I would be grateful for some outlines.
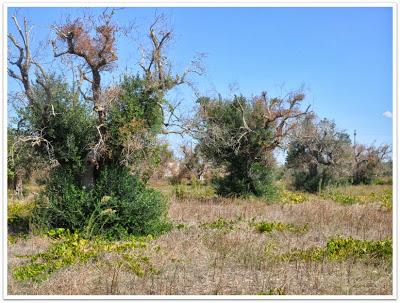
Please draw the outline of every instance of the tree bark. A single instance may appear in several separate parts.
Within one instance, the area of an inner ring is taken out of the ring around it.
[[[92,151],[86,155],[86,156],[84,160],[84,170],[81,176],[81,184],[87,188],[92,188],[95,184],[95,174],[96,166],[97,162],[94,156]]]
[[[23,176],[22,172],[18,172],[17,170],[16,175],[14,181],[14,188],[17,198],[21,198],[23,195]]]

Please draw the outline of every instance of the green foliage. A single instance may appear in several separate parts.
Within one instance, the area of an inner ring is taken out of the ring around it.
[[[233,164],[238,166],[230,168],[230,174],[224,177],[216,177],[213,181],[217,193],[224,196],[244,196],[253,195],[258,197],[262,197],[268,202],[276,201],[278,192],[275,182],[274,172],[272,168],[267,167],[261,163],[257,162],[250,165],[250,169],[246,173],[246,168],[239,163]]]
[[[155,235],[170,229],[171,225],[165,218],[167,205],[161,194],[152,189],[146,188],[142,182],[136,177],[132,176],[127,168],[111,168],[103,169],[94,188],[86,189],[79,186],[69,172],[62,170],[55,172],[52,176],[44,194],[35,213],[38,222],[49,228],[63,228],[83,232],[85,236],[89,238],[95,235],[104,235],[111,238],[120,238],[128,234],[141,235],[151,234]]]
[[[19,114],[26,124],[23,125],[23,129],[29,132],[36,132],[43,129],[42,136],[52,144],[54,155],[50,155],[59,161],[61,166],[67,166],[76,173],[82,170],[83,159],[86,155],[88,146],[94,142],[97,134],[96,125],[96,120],[85,103],[79,101],[63,79],[52,76],[49,80],[49,86],[51,90],[51,104],[49,104],[45,96],[47,94],[39,84],[34,87],[37,96],[42,96],[42,98],[37,98],[37,102],[33,105],[22,109]],[[49,159],[48,151],[43,143],[37,150],[41,152],[44,158]],[[44,111],[48,114],[44,117],[43,115]]]
[[[361,201],[357,198],[357,197],[340,192],[341,191],[327,190],[329,191],[325,191],[322,195],[323,197],[345,205],[348,204],[353,204]]]
[[[351,174],[353,151],[348,133],[337,130],[335,123],[326,119],[317,122],[313,116],[307,116],[301,123],[297,131],[296,135],[291,138],[289,145],[285,166],[291,178],[290,183],[297,190],[303,190],[309,192],[319,192],[328,185],[345,183],[350,180]]]
[[[388,210],[391,211],[393,206],[392,205],[392,198],[393,200],[392,193],[392,189],[387,189],[382,192],[380,199],[382,209]]]
[[[372,180],[372,184],[375,185],[391,185],[393,184],[393,180],[391,175],[390,177],[378,177]]]
[[[237,221],[233,220],[228,221],[223,218],[218,218],[217,220],[209,223],[205,223],[201,224],[202,229],[203,228],[210,229],[229,230],[233,230],[233,227],[236,222]]]
[[[313,247],[303,250],[295,249],[288,253],[282,255],[277,258],[280,260],[288,261],[301,260],[306,260],[321,261],[325,259],[332,261],[336,261],[345,260],[351,258],[373,260],[381,260],[390,261],[392,258],[392,239],[380,240],[362,240],[354,239],[351,237],[346,238],[340,236],[331,238],[327,242],[326,247]]]
[[[207,159],[211,160],[218,166],[226,168],[227,174],[223,177],[216,178],[213,182],[216,187],[217,193],[226,196],[234,196],[251,194],[272,199],[276,192],[274,185],[274,161],[272,153],[264,147],[271,145],[275,130],[273,126],[265,122],[262,113],[264,109],[260,102],[252,102],[241,96],[231,100],[212,100],[208,98],[201,98],[197,101],[200,105],[199,115],[203,126],[199,140],[199,150]],[[252,130],[243,135],[243,121],[244,117]]]
[[[13,233],[21,233],[28,232],[29,228],[32,211],[34,208],[34,202],[18,201],[9,201],[7,205],[7,220],[9,231]]]
[[[40,282],[48,278],[49,275],[61,269],[77,263],[84,263],[92,259],[98,258],[105,253],[117,253],[122,254],[125,268],[139,276],[143,275],[147,271],[153,269],[149,261],[148,257],[142,255],[141,249],[146,248],[148,241],[152,239],[151,237],[131,237],[121,242],[111,242],[103,239],[97,238],[92,241],[88,240],[78,233],[70,233],[69,230],[58,229],[49,232],[55,240],[46,251],[30,256],[28,262],[20,266],[13,268],[12,273],[14,278],[21,281],[29,280],[35,282]]]
[[[341,204],[347,205],[357,203],[366,203],[379,202],[382,208],[382,209],[391,210],[392,208],[392,188],[380,189],[374,189],[374,191],[368,190],[368,187],[360,185],[357,188],[356,186],[350,187],[329,187],[322,192],[321,196]]]
[[[175,227],[179,230],[186,228],[186,225],[182,223],[178,223],[180,224],[176,224]]]
[[[340,237],[336,237],[329,240],[326,247],[327,254],[329,259],[334,260],[342,260],[351,257],[360,258],[369,257],[375,259],[383,259],[390,260],[392,257],[392,240],[363,240],[354,239],[350,237],[348,238]]]
[[[274,183],[275,179],[274,175],[274,171],[266,168],[266,166],[261,163],[257,162],[251,165],[249,173],[250,177],[252,181],[252,186],[254,190],[253,193],[257,196],[265,197],[271,201],[276,199],[278,193],[277,188]]]
[[[181,184],[177,184],[173,186],[173,191],[176,198],[181,199],[208,199],[212,198],[216,196],[215,191],[213,187],[199,183],[193,182],[195,183],[189,184],[191,185]]]
[[[297,204],[303,203],[309,200],[309,194],[302,192],[295,192],[284,189],[283,189],[279,191],[279,198],[280,202],[286,203]]]
[[[294,188],[297,190],[304,190],[308,192],[318,192],[320,188],[322,189],[328,185],[328,178],[323,175],[314,176],[310,176],[308,172],[298,171],[296,171],[292,173],[293,181]]]
[[[167,203],[160,193],[153,189],[146,188],[141,181],[131,175],[128,169],[122,168],[107,168],[102,173],[95,187],[94,191],[100,200],[107,195],[111,198],[105,203],[105,207],[115,210],[116,218],[103,227],[114,228],[120,226],[127,231],[128,234],[135,234],[137,235],[150,234],[156,235],[170,229],[172,226],[165,218],[167,207]]]
[[[59,168],[51,173],[48,183],[44,192],[41,192],[36,201],[37,206],[33,212],[33,223],[39,228],[62,228],[69,229],[73,231],[77,230],[82,230],[87,223],[88,219],[96,208],[96,202],[92,191],[81,187],[75,179],[73,173],[69,170]]]
[[[298,233],[303,233],[308,231],[308,226],[307,224],[301,227],[296,226],[293,224],[289,224],[278,222],[271,222],[263,221],[255,223],[251,223],[259,233],[270,233],[275,230],[278,231],[288,231]]]
[[[145,89],[146,82],[138,76],[125,76],[120,84],[121,94],[117,102],[113,103],[107,116],[106,128],[108,133],[109,141],[110,158],[115,163],[123,163],[132,168],[135,174],[140,176],[146,180],[151,176],[161,159],[160,154],[165,150],[165,146],[158,141],[157,136],[161,131],[163,124],[163,114],[159,104],[165,102],[156,94],[152,93]]]

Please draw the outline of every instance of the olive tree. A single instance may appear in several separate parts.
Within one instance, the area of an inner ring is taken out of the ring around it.
[[[224,167],[226,172],[225,176],[217,182],[219,193],[227,195],[247,194],[264,195],[271,195],[273,191],[272,187],[273,173],[275,161],[273,151],[277,148],[282,146],[289,133],[295,129],[299,118],[306,114],[310,108],[302,110],[300,106],[305,96],[302,92],[293,92],[285,98],[269,98],[265,92],[251,99],[236,95],[232,100],[219,98],[215,99],[204,97],[198,100],[199,107],[197,112],[194,135],[198,141],[201,153],[218,167]]]
[[[115,10],[106,10],[97,17],[88,15],[72,19],[65,19],[53,25],[53,37],[50,44],[56,65],[70,63],[77,68],[72,69],[74,77],[65,77],[57,70],[39,62],[32,54],[30,36],[30,26],[26,18],[21,26],[16,15],[12,16],[18,35],[7,34],[10,42],[8,76],[20,83],[25,104],[17,112],[22,131],[15,140],[30,144],[49,161],[50,179],[47,186],[48,203],[44,212],[49,222],[75,228],[79,225],[70,223],[93,224],[88,218],[101,218],[106,206],[102,199],[109,196],[115,204],[113,210],[105,213],[111,216],[115,214],[134,216],[132,218],[106,219],[119,226],[109,226],[109,231],[134,232],[131,226],[124,226],[126,222],[135,221],[146,212],[150,214],[146,220],[153,222],[165,209],[165,204],[159,196],[151,193],[132,178],[132,174],[147,180],[154,165],[160,158],[161,145],[157,136],[162,133],[168,133],[168,124],[175,108],[166,99],[166,93],[175,87],[187,83],[189,75],[193,73],[201,74],[201,67],[196,59],[183,73],[173,74],[170,62],[165,54],[165,48],[172,38],[172,32],[164,27],[159,16],[150,27],[148,35],[150,47],[141,51],[142,59],[138,65],[142,73],[123,75],[119,81],[104,81],[105,73],[113,73],[118,62],[117,39],[122,31],[115,21]],[[82,218],[76,218],[76,211],[86,215]],[[107,178],[122,178],[119,182]],[[144,209],[151,206],[152,211]],[[121,186],[128,190],[121,191]],[[114,185],[106,186],[107,182]]]
[[[345,182],[350,181],[351,176],[352,158],[352,147],[349,135],[343,131],[338,130],[334,122],[327,119],[318,120],[315,115],[308,115],[303,118],[301,123],[289,140],[288,151],[285,166],[291,178],[291,183],[296,189],[314,192],[320,190],[327,185],[331,183]]]
[[[387,170],[388,162],[391,149],[389,145],[385,144],[377,147],[373,146],[369,146],[358,144],[354,148],[353,178],[353,183],[356,184],[364,183],[365,184],[369,184],[375,179],[380,176],[384,176],[384,171]]]

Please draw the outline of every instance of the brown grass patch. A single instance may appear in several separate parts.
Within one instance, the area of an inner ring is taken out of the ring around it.
[[[392,237],[392,214],[386,211],[382,211],[377,203],[341,205],[332,201],[313,201],[297,204],[278,204],[268,205],[260,201],[215,198],[206,200],[202,199],[171,199],[169,215],[172,220],[183,225],[182,229],[175,229],[153,241],[146,252],[157,271],[141,277],[117,267],[116,256],[107,256],[84,265],[77,264],[56,273],[43,283],[35,284],[16,282],[9,274],[8,294],[77,295],[89,294],[93,295],[122,294],[128,295],[155,294],[159,295],[264,294],[279,291],[288,295],[346,295],[350,294],[375,295],[392,294],[392,286],[391,263],[370,264],[353,260],[347,260],[339,262],[315,261],[277,262],[270,255],[284,253],[293,248],[304,249],[313,246],[324,246],[329,238],[335,235],[351,236],[357,239],[379,240]],[[9,269],[24,261],[15,256],[21,254],[30,254],[46,248],[46,238],[32,237],[26,240],[18,240],[15,244],[9,245]],[[300,225],[308,224],[308,233],[294,233],[286,231],[274,231],[270,233],[259,233],[249,224],[252,220],[263,221],[275,221]],[[233,229],[215,229],[202,227],[203,223],[216,221],[220,218],[234,221]]]

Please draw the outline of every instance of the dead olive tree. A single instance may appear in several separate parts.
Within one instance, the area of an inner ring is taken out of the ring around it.
[[[346,182],[350,180],[351,174],[352,152],[351,141],[348,134],[343,131],[337,129],[335,123],[326,119],[318,121],[316,117],[312,115],[307,115],[302,121],[297,129],[290,138],[288,152],[285,166],[291,176],[293,186],[297,189],[314,192],[320,190],[325,186],[331,183]]]
[[[361,184],[359,183],[369,184],[375,179],[380,176],[382,176],[385,169],[385,161],[389,160],[389,156],[391,152],[390,146],[386,144],[377,147],[358,144],[354,148],[353,180],[353,184]]]

